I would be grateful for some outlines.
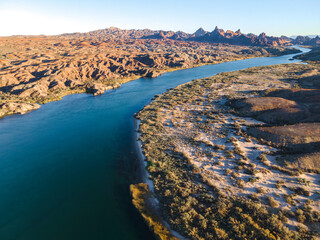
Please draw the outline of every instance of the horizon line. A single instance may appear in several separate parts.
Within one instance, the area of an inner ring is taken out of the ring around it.
[[[225,31],[231,31],[235,32],[235,31],[228,29],[226,30],[217,26],[211,31],[206,30],[202,27],[200,27],[192,33],[187,32],[180,30],[175,31],[175,30],[154,29],[150,28],[121,28],[113,26],[108,27],[91,30],[83,31],[68,32],[64,32],[55,34],[43,34],[45,33],[37,34],[22,34],[4,35],[0,35],[0,37],[8,37],[27,36],[35,36],[33,37],[40,36],[59,36],[67,34],[73,34],[80,33],[80,34],[92,32],[102,30],[106,30],[112,28],[118,29],[121,30],[143,30],[160,31],[173,32],[177,33],[178,32],[182,32],[188,34],[194,34],[197,30],[202,29],[207,32],[213,32],[216,28],[221,29]],[[263,33],[270,37],[281,37],[283,36],[291,38],[299,36],[307,37],[308,36],[320,37],[320,34],[314,34],[316,33],[303,35],[297,34],[289,36],[288,36],[281,34],[280,36],[270,35],[264,32],[260,32],[259,34],[250,32],[248,33],[243,33],[239,27],[236,31],[240,30],[240,32],[247,35],[250,34],[259,35]]]

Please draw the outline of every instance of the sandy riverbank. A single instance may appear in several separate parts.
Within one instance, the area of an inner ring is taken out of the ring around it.
[[[155,197],[154,192],[154,185],[152,181],[149,177],[150,175],[148,171],[146,170],[147,164],[146,158],[143,152],[142,143],[140,139],[139,125],[141,121],[135,118],[134,121],[135,126],[136,146],[136,150],[140,167],[139,172],[141,171],[142,183],[133,185],[130,186],[131,192],[133,199],[133,203],[145,220],[147,224],[154,233],[158,239],[175,239],[188,240],[175,231],[172,230],[167,222],[163,220],[160,213],[159,204],[159,200]]]

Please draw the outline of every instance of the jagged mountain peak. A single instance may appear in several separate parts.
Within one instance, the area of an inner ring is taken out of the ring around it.
[[[201,27],[193,34],[197,37],[199,37],[205,35],[207,32]]]
[[[219,29],[216,25],[215,29],[210,33],[214,36],[216,35],[220,36],[224,36],[225,32],[223,29]]]
[[[200,42],[219,43],[237,45],[269,46],[277,46],[290,45],[293,40],[286,38],[270,37],[263,33],[258,36],[253,34],[242,34],[239,28],[236,32],[229,30],[220,29],[217,25],[212,32],[207,32],[201,26],[194,34],[190,34],[180,31],[175,32],[173,31],[156,30],[144,29],[139,30],[133,29],[126,30],[115,27],[111,27],[85,33],[64,34],[64,36],[72,36],[76,35],[85,37],[88,36],[93,38],[97,37],[106,41],[129,41],[143,39],[154,39],[168,41],[166,40],[185,41],[193,41]],[[296,42],[301,42],[312,41],[310,39],[298,36]],[[313,42],[317,43],[319,40],[317,37]]]
[[[266,36],[267,35],[263,32],[257,37],[261,38],[265,38]]]

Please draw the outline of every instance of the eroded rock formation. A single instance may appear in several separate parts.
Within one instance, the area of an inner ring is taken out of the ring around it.
[[[267,48],[247,46],[235,46],[187,41],[193,35],[180,32],[144,30],[123,30],[113,27],[106,29],[84,33],[65,34],[56,36],[17,36],[0,38],[0,91],[1,103],[13,102],[18,103],[44,103],[49,101],[61,99],[64,95],[76,92],[89,92],[95,95],[102,94],[105,90],[117,87],[124,82],[140,77],[153,78],[170,69],[187,68],[203,64],[209,64],[255,56],[264,56],[284,54],[287,50],[283,48]],[[235,33],[227,30],[225,36],[241,35],[240,30]],[[207,33],[201,28],[196,35],[205,37]],[[220,29],[215,32],[222,32]]]

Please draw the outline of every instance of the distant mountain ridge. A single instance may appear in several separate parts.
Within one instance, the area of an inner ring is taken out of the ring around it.
[[[235,32],[229,30],[225,31],[217,27],[211,32],[203,32],[197,36],[194,34],[189,40],[200,42],[224,43],[236,45],[242,45],[265,46],[278,46],[291,45],[291,42],[281,38],[276,37],[272,37],[266,36],[266,34],[262,32],[259,36],[252,34],[245,34],[241,33],[240,29]],[[200,28],[197,32],[201,31]]]
[[[125,30],[114,27],[83,33],[62,34],[62,36],[74,36],[93,37],[106,40],[121,40],[125,41],[128,40],[151,39],[160,40],[162,39],[167,40],[188,41],[212,43],[219,43],[235,45],[254,46],[286,46],[296,44],[316,45],[320,44],[319,38],[318,36],[314,38],[299,36],[295,39],[284,36],[278,37],[268,36],[264,33],[257,35],[251,33],[247,34],[242,33],[240,29],[235,32],[228,30],[226,31],[217,27],[211,32],[206,31],[202,28],[199,28],[195,33],[191,34],[180,31],[174,32],[175,31],[153,30],[148,29],[136,30],[135,29]]]
[[[307,36],[297,36],[295,40],[292,41],[296,44],[311,45],[311,46],[320,45],[320,40],[319,36],[314,37],[316,38],[311,38]]]
[[[320,36],[320,35],[303,35],[303,36],[304,37],[314,38],[318,36]],[[296,39],[297,37],[302,35],[293,35],[289,37],[292,39]]]

